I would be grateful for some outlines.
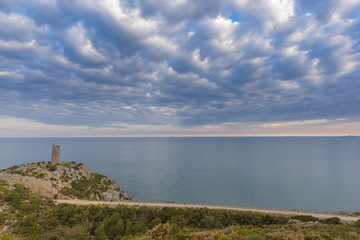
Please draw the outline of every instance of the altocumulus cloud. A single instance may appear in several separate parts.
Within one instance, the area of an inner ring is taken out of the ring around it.
[[[10,122],[16,122],[18,126],[28,124],[30,129],[63,129],[84,131],[97,129],[97,134],[101,136],[101,129],[121,135],[122,131],[132,134],[128,129],[136,129],[138,135],[147,131],[152,135],[188,133],[213,134],[260,135],[278,128],[297,128],[299,132],[302,127],[331,125],[337,123],[349,129],[360,121],[360,0],[345,1],[327,0],[312,1],[306,0],[200,0],[196,1],[184,0],[145,0],[141,1],[119,0],[32,0],[2,0],[0,4],[0,116],[3,130],[15,131]],[[340,130],[334,134],[344,134]]]

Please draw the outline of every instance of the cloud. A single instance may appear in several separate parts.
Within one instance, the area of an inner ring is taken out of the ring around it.
[[[346,119],[338,119],[334,121],[330,121],[326,119],[298,121],[278,123],[273,123],[266,125],[262,124],[226,123],[219,125],[207,125],[188,127],[184,127],[168,124],[157,125],[149,124],[132,124],[121,122],[111,122],[107,123],[102,127],[92,127],[81,125],[69,126],[65,125],[49,124],[30,119],[0,116],[0,133],[2,137],[109,137],[150,136],[165,137],[176,136],[180,137],[185,136],[290,136],[335,136],[360,135],[360,122],[350,122]]]
[[[357,12],[360,5],[360,1],[356,0],[350,0],[345,2],[343,1],[329,0],[331,1],[315,1],[303,0],[299,0],[298,3],[302,11],[306,12],[310,12],[314,13],[321,22],[326,23],[339,20],[348,14],[350,14],[353,12]]]
[[[83,61],[88,61],[88,60],[99,63],[106,62],[106,57],[105,57],[96,49],[94,47],[91,41],[87,36],[87,30],[86,30],[81,22],[78,22],[78,23],[67,30],[67,40],[72,47],[73,47],[75,52],[82,57],[83,57]]]
[[[240,123],[253,126],[282,123],[311,127],[308,119],[326,119],[331,122],[335,119],[346,118],[355,122],[360,116],[357,108],[360,104],[360,69],[360,34],[359,1],[255,0],[192,1],[184,0],[169,1],[157,0],[135,1],[119,0],[83,0],[69,1],[39,0],[30,2],[21,0],[11,1],[0,2],[0,111],[2,115],[22,119],[29,119],[46,124],[60,126],[88,126],[92,128],[110,128],[111,123],[120,123],[118,127],[133,124],[156,131],[165,126],[180,130],[199,128],[226,132],[225,123]],[[328,121],[319,124],[328,126]],[[265,130],[275,131],[273,127]]]
[[[295,1],[291,0],[268,0],[270,1],[257,0],[253,1],[249,0],[242,0],[240,1],[233,1],[234,3],[235,10],[239,11],[240,14],[244,14],[250,19],[256,22],[256,27],[259,27],[262,32],[266,33],[276,32],[280,29],[288,25],[293,18],[295,14]]]
[[[313,120],[295,121],[287,122],[269,123],[261,124],[262,127],[267,128],[275,128],[291,126],[311,125],[318,124],[328,123],[330,121],[326,119],[315,119],[317,120]]]
[[[146,0],[141,2],[138,6],[142,13],[145,17],[156,16],[164,19],[172,24],[184,21],[192,21],[200,19],[206,16],[216,16],[220,9],[223,3],[222,1],[210,0],[205,1],[203,0],[198,1],[182,0],[167,1],[165,0]]]
[[[37,26],[34,20],[25,16],[19,14],[11,13],[8,14],[0,11],[0,22],[2,23],[0,26],[0,32],[2,39],[7,40],[15,40],[22,41],[26,40],[31,39],[38,35],[42,35],[47,33],[48,29],[47,25],[43,25]]]
[[[81,135],[87,132],[91,132],[91,128],[86,126],[68,126],[64,125],[48,124],[44,123],[34,120],[23,118],[19,118],[3,116],[0,116],[0,135],[3,137],[48,137],[55,136],[60,137]]]

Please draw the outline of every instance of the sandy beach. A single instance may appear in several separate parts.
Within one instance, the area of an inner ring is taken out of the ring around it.
[[[140,206],[163,207],[190,208],[197,208],[220,209],[229,210],[248,211],[265,213],[274,214],[297,215],[309,215],[321,219],[325,219],[334,217],[338,217],[341,221],[346,222],[351,222],[360,220],[360,217],[348,216],[334,213],[316,212],[296,211],[275,209],[255,208],[244,207],[230,206],[214,205],[204,204],[168,203],[154,202],[147,202],[125,201],[99,201],[77,200],[74,199],[70,200],[59,200],[55,200],[55,203],[63,203],[81,205],[87,205],[91,204],[98,205],[106,205],[115,207],[120,204],[130,206]]]

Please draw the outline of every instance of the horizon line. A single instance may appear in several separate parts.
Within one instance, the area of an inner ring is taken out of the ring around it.
[[[213,135],[209,135],[211,136],[204,135],[200,135],[196,136],[192,135],[186,135],[182,136],[53,136],[55,137],[47,136],[18,136],[0,137],[0,139],[19,138],[251,138],[262,137],[260,138],[275,137],[300,137],[298,138],[305,137],[360,137],[360,135],[248,135],[242,136],[220,135],[219,136]]]

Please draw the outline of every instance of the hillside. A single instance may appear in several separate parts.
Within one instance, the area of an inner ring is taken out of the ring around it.
[[[333,218],[321,220],[314,217],[301,215],[293,216],[259,213],[254,212],[201,208],[183,208],[135,206],[130,207],[123,205],[112,207],[105,205],[86,205],[82,206],[63,204],[56,204],[51,200],[33,193],[25,187],[19,184],[11,185],[5,181],[0,180],[0,240],[26,240],[30,239],[49,240],[73,239],[84,240],[88,239],[101,240],[133,240],[137,239],[142,240],[176,239],[181,240],[189,239],[226,240],[319,240],[342,239],[351,240],[360,239],[360,222],[341,223],[338,218]]]
[[[16,166],[0,171],[0,216],[0,240],[5,239],[23,240],[30,239],[50,239],[54,240],[69,239],[101,239],[105,240],[134,239],[150,240],[165,239],[184,239],[263,240],[272,240],[287,239],[291,240],[322,239],[360,239],[360,220],[356,222],[342,222],[336,217],[321,219],[306,215],[288,215],[221,209],[195,208],[190,205],[185,208],[117,205],[112,207],[102,204],[77,206],[61,203],[55,204],[52,198],[70,198],[100,200],[130,199],[113,180],[102,175],[90,172],[86,166],[74,162],[52,165],[46,162],[39,162],[24,165]]]
[[[24,185],[33,192],[49,198],[70,199],[104,200],[109,201],[128,200],[132,199],[123,192],[115,181],[107,177],[97,173],[92,173],[83,163],[69,162],[64,162],[53,165],[48,162],[37,162],[12,167],[0,171],[0,180],[4,180],[11,184],[15,183]]]

